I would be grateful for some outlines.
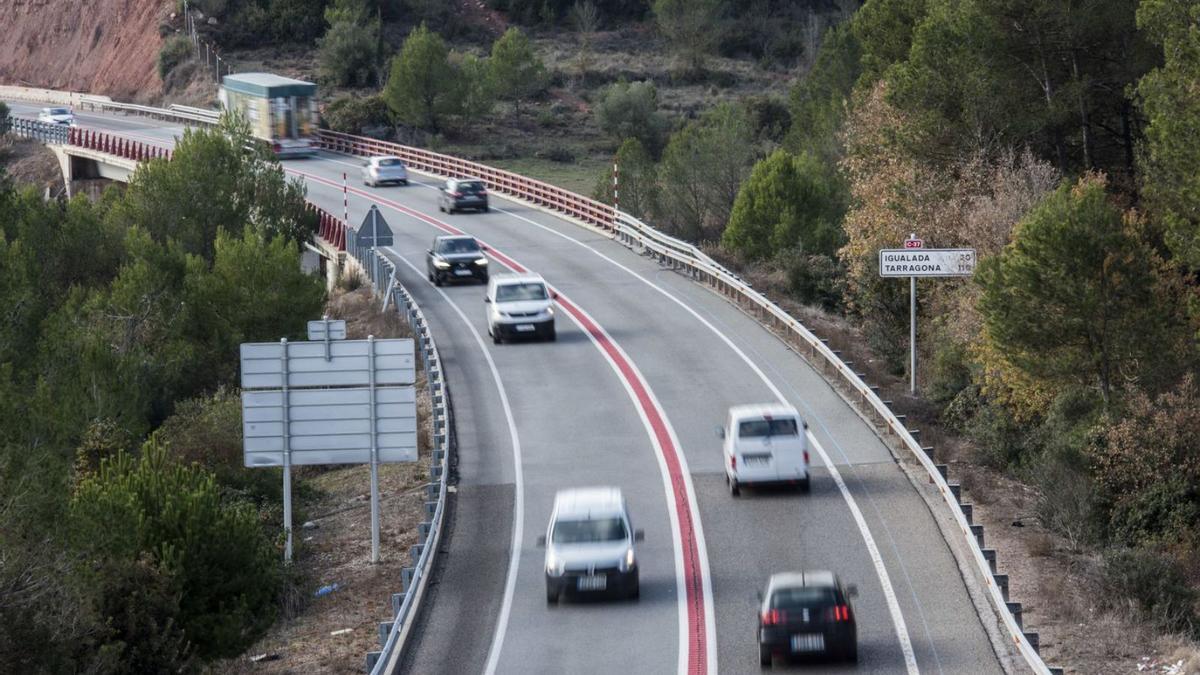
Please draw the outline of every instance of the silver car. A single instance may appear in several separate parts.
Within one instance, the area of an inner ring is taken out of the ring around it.
[[[628,509],[620,489],[612,487],[594,487],[561,490],[556,494],[551,518],[545,535],[538,538],[538,545],[545,547],[545,574],[547,603],[554,604],[563,596],[582,597],[600,595],[614,595],[628,599],[637,599],[640,595],[638,562],[635,551],[635,542],[644,540],[643,531],[633,529]]]
[[[362,166],[362,179],[365,184],[372,187],[388,183],[405,185],[409,183],[406,166],[400,158],[392,156],[371,157]]]
[[[39,122],[64,125],[69,126],[73,125],[75,121],[73,113],[69,108],[61,107],[42,108],[37,117]]]

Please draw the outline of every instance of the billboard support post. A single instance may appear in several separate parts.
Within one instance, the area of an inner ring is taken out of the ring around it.
[[[285,562],[291,563],[293,555],[293,546],[291,472],[291,455],[289,439],[289,423],[290,419],[288,385],[288,353],[287,338],[281,338],[282,400],[282,433],[284,526],[286,535],[285,556]]]
[[[369,335],[367,339],[368,343],[369,400],[370,446],[370,473],[371,559],[372,564],[379,563],[379,533],[380,525],[379,502],[377,425],[376,412],[375,359],[375,341],[373,335]]]

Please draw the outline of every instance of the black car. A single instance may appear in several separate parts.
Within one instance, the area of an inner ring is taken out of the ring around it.
[[[427,274],[430,281],[439,286],[449,280],[466,279],[478,280],[486,284],[488,280],[488,260],[483,253],[487,249],[470,236],[437,236],[426,256]]]
[[[774,658],[789,660],[800,657],[821,656],[857,661],[857,634],[854,610],[848,599],[857,594],[854,585],[844,587],[831,571],[807,571],[773,574],[761,599],[758,634],[760,665],[770,667]]]
[[[475,178],[461,178],[459,179],[448,179],[440,189],[438,204],[439,210],[451,214],[464,209],[473,209],[483,212],[489,211],[488,196],[484,182]]]

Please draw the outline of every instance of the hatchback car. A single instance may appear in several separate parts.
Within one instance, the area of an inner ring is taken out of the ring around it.
[[[75,121],[73,113],[69,108],[61,107],[51,107],[41,109],[37,118],[39,122],[57,124],[71,126]]]
[[[718,429],[718,435],[723,438],[723,452],[728,486],[732,496],[738,496],[742,487],[749,485],[796,485],[806,491],[810,488],[809,463],[806,432],[808,427],[794,407],[776,404],[735,406],[730,409],[724,426]]]
[[[495,344],[516,337],[540,337],[553,342],[556,338],[553,303],[557,296],[547,286],[543,278],[536,274],[505,274],[491,276],[484,301],[487,305],[487,316],[488,332]]]
[[[489,263],[484,253],[487,249],[470,236],[437,236],[426,254],[427,275],[430,281],[436,285],[440,285],[450,280],[465,279],[477,280],[487,283],[489,279],[488,268]]]
[[[439,210],[451,214],[464,209],[474,209],[486,213],[489,209],[487,190],[483,181],[476,178],[462,178],[460,179],[448,179],[440,189],[438,204]]]
[[[759,627],[758,634],[760,662],[761,666],[772,666],[774,657],[789,660],[796,657],[823,656],[857,661],[857,634],[855,612],[848,599],[858,594],[854,585],[843,586],[835,575],[828,571],[806,571],[774,574],[770,577],[765,592],[760,593]]]
[[[409,183],[406,166],[401,159],[391,156],[381,156],[368,159],[362,166],[362,179],[365,184],[373,187],[389,183],[405,185]]]
[[[546,548],[545,563],[546,599],[552,605],[565,595],[582,596],[616,595],[628,599],[637,599],[640,593],[639,572],[634,543],[645,539],[642,531],[633,529],[628,509],[620,489],[611,487],[592,487],[562,490],[557,492],[546,534],[538,539],[538,545]]]

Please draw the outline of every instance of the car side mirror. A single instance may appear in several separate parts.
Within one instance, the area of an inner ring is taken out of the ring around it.
[[[645,538],[645,534],[644,530],[640,529],[636,529],[634,535],[634,541],[643,541]]]
[[[537,537],[536,543],[537,547],[542,548],[546,546],[546,535],[542,535]]]
[[[806,420],[803,423],[803,429],[807,431],[809,429],[809,425]]]
[[[488,246],[484,245],[480,245],[480,250],[485,252],[490,250]]]
[[[557,300],[559,297],[558,293],[552,290],[551,294],[551,298],[555,300]]]
[[[763,594],[761,590],[756,592],[756,597],[759,602],[763,602]]]
[[[429,249],[425,252],[429,255],[433,255],[433,253],[432,249]]]
[[[849,584],[846,589],[848,597],[856,597],[858,594],[858,590],[856,584]]]
[[[726,435],[724,427],[718,426],[716,429],[716,434],[719,438],[724,439]]]

